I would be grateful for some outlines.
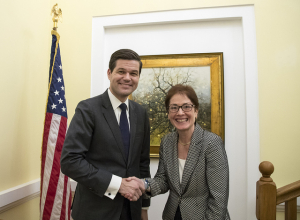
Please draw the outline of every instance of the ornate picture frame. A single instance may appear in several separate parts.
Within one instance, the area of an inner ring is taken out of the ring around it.
[[[224,82],[223,53],[200,53],[196,54],[155,55],[147,56],[141,56],[143,67],[141,74],[139,85],[136,91],[132,94],[131,99],[139,103],[147,109],[150,122],[151,141],[150,152],[150,157],[159,157],[159,144],[162,137],[173,129],[167,118],[167,113],[165,109],[164,99],[167,92],[172,86],[180,83],[192,86],[196,92],[199,100],[200,108],[199,106],[197,121],[201,127],[217,134],[224,140],[225,135],[224,118]]]

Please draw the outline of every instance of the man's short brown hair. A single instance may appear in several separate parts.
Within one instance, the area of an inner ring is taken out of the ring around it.
[[[139,66],[139,75],[141,74],[142,64],[140,57],[135,51],[128,49],[122,49],[115,51],[111,56],[109,63],[109,68],[112,73],[113,71],[116,66],[116,64],[117,60],[121,59],[126,60],[134,60],[138,61],[140,65]]]

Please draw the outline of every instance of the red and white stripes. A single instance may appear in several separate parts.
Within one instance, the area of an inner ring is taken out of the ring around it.
[[[42,150],[42,159],[41,182],[40,209],[40,220],[70,220],[71,193],[71,187],[70,182],[68,177],[61,173],[60,165],[60,161],[61,153],[67,129],[67,118],[59,115],[47,112],[45,120],[43,141]]]

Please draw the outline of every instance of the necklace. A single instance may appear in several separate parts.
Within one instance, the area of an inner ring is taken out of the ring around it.
[[[185,146],[189,144],[190,144],[190,142],[186,143],[183,143],[178,140],[178,141],[181,145]]]

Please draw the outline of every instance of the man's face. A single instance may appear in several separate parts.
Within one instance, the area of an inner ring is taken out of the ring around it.
[[[110,90],[120,101],[124,102],[131,93],[137,88],[139,80],[139,62],[135,60],[126,60],[120,59],[116,61],[116,66],[112,72],[108,68],[107,74],[110,81]]]

